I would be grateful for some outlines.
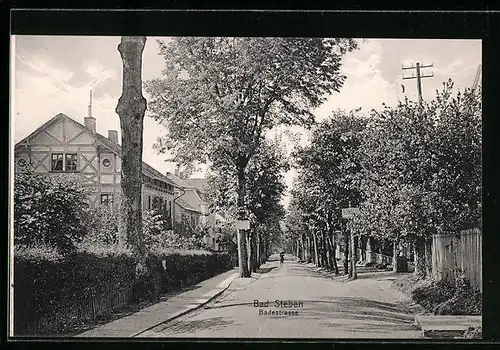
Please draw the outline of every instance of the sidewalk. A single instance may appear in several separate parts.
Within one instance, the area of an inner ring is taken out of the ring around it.
[[[238,275],[237,268],[231,270],[201,282],[193,287],[193,289],[177,295],[163,302],[158,303],[133,314],[77,335],[75,337],[132,337],[137,336],[146,331],[163,322],[173,319],[202,306],[225,291]]]

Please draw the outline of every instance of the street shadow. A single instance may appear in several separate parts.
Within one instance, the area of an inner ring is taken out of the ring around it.
[[[268,273],[273,270],[277,268],[277,266],[274,266],[270,267],[266,267],[258,268],[256,272],[260,274],[263,274]]]
[[[304,309],[300,310],[303,318],[327,320],[331,319],[333,321],[327,321],[336,327],[340,327],[345,330],[351,330],[348,327],[353,324],[360,325],[366,325],[367,328],[380,327],[387,330],[387,326],[395,327],[399,330],[408,330],[413,328],[408,326],[414,325],[414,315],[411,311],[404,307],[396,304],[380,302],[363,298],[347,297],[326,297],[321,300],[304,301]]]
[[[181,321],[169,327],[162,330],[162,334],[166,332],[173,335],[177,334],[186,333],[190,334],[195,331],[204,330],[216,331],[224,328],[229,325],[235,323],[223,317],[215,317],[213,318],[198,320],[189,320]]]

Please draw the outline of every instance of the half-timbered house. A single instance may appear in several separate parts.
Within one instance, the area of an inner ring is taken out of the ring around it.
[[[57,115],[38,128],[31,134],[15,145],[15,173],[29,172],[51,174],[76,174],[82,177],[87,187],[92,191],[90,200],[93,205],[108,205],[115,210],[119,202],[121,188],[120,184],[121,172],[121,147],[118,140],[118,132],[114,130],[108,130],[108,138],[96,132],[96,119],[90,115],[85,117],[84,125],[63,114]],[[142,192],[142,201],[144,210],[156,208],[169,212],[172,218],[172,208],[176,186],[174,182],[143,161]]]

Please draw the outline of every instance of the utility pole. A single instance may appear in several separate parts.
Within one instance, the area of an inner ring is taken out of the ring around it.
[[[417,79],[417,84],[419,103],[421,105],[423,100],[422,95],[421,79],[424,78],[430,77],[434,77],[434,72],[430,75],[423,75],[421,71],[422,67],[423,68],[433,67],[433,64],[427,65],[421,65],[421,64],[417,62],[416,65],[413,65],[409,67],[402,66],[402,70],[416,69],[416,75],[412,74],[412,76],[410,77],[405,77],[403,74],[402,78],[403,80],[412,79]]]

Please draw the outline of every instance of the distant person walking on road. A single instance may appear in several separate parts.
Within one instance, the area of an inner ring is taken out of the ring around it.
[[[284,262],[284,257],[285,253],[283,252],[281,252],[280,255],[280,264],[281,266]]]

